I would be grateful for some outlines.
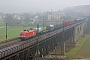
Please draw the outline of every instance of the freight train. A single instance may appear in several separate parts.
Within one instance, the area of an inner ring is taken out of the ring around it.
[[[24,30],[20,32],[20,39],[23,40],[27,40],[27,39],[37,35],[37,33],[40,34],[46,33],[50,31],[54,31],[52,30],[57,29],[57,26],[53,25],[50,25],[45,28],[47,29],[43,31],[42,28],[37,28],[28,30]],[[72,24],[71,23],[69,20],[68,22],[64,22],[64,27],[65,26]],[[62,28],[63,26],[63,25],[61,26]],[[59,28],[60,28],[60,27],[59,26]]]

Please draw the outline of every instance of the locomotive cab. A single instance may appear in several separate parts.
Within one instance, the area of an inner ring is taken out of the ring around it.
[[[24,32],[21,31],[20,34],[20,39],[23,40],[24,40],[25,37]]]

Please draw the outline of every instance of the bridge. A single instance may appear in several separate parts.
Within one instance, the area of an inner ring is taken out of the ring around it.
[[[57,27],[57,28],[53,30],[48,32],[41,35],[38,35],[32,38],[25,41],[18,41],[18,42],[11,45],[9,44],[10,45],[6,47],[2,47],[0,50],[0,60],[31,60],[36,58],[37,57],[42,57],[48,54],[52,51],[59,45],[61,46],[60,49],[61,47],[60,51],[61,53],[59,54],[64,55],[65,55],[65,51],[69,50],[65,48],[69,47],[67,46],[71,47],[68,45],[74,46],[78,45],[78,40],[83,36],[85,27],[87,26],[87,20],[85,19],[80,19],[82,20],[72,22],[71,25],[61,27]]]

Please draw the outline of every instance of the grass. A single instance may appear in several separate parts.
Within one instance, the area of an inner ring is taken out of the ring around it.
[[[85,58],[89,58],[89,60],[90,60],[90,36],[85,42],[83,45],[73,57],[78,57]]]
[[[8,27],[7,30],[7,35],[8,37],[7,38],[9,39],[17,37],[19,37],[19,34],[22,29],[23,31],[23,28],[21,27]],[[4,36],[4,37],[0,39],[0,42],[5,41],[6,30],[5,26],[4,28],[0,28],[0,36]],[[27,29],[29,29],[29,27],[24,28]]]
[[[89,36],[90,35],[86,35],[85,37],[80,40],[79,41],[79,45],[72,49],[67,53],[66,54],[67,57],[71,57],[75,55],[82,46]]]
[[[19,37],[20,31],[21,31],[25,29],[26,30],[32,28],[36,28],[36,26],[9,26],[7,29],[7,35],[8,37],[6,38],[11,39],[17,37]],[[2,28],[0,28],[0,36],[4,36],[2,37],[0,37],[0,42],[7,40],[6,39],[5,35],[6,37],[6,30],[5,26]],[[42,27],[41,26],[41,28],[42,28]]]

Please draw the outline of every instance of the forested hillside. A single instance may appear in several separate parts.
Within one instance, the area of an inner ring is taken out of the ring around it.
[[[62,10],[63,14],[64,13],[66,14],[64,15],[71,16],[81,17],[90,15],[90,5],[82,5],[78,6],[68,7]]]

